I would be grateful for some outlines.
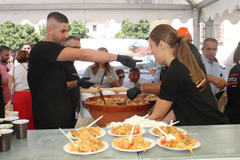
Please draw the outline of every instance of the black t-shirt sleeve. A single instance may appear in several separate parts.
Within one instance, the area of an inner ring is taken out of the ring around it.
[[[181,78],[180,79],[177,75],[170,73],[165,73],[164,77],[162,78],[161,89],[159,94],[159,98],[169,101],[175,101],[180,91],[182,90],[184,83]]]
[[[51,63],[55,63],[58,56],[65,47],[55,43],[45,43],[44,46],[43,50],[45,51],[41,52],[41,54],[39,54],[39,58],[43,61],[46,61]]]

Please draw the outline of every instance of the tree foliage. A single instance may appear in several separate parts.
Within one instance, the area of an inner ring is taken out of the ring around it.
[[[0,25],[0,46],[5,45],[15,50],[20,50],[22,46],[21,47],[22,42],[27,41],[33,44],[37,43],[40,39],[39,38],[39,34],[36,32],[34,27],[28,24],[22,25],[15,25],[13,22],[9,21],[5,21],[4,23]]]
[[[44,23],[39,29],[39,33],[36,32],[34,26],[30,25],[31,24],[20,25],[16,25],[11,21],[5,21],[4,23],[0,25],[0,46],[4,45],[9,47],[12,49],[16,50],[20,50],[22,46],[21,47],[22,42],[26,41],[30,42],[32,46],[38,42],[44,40],[44,39],[46,35],[46,26]],[[80,20],[76,20],[71,24],[69,25],[69,29],[68,34],[71,35],[79,36],[81,38],[91,38],[86,34],[90,31],[89,30],[86,25],[84,25]]]
[[[74,20],[73,23],[70,24],[69,27],[68,35],[72,35],[77,36],[81,38],[88,38],[90,37],[86,34],[90,31],[89,30],[86,25],[83,24],[81,20]]]
[[[134,24],[128,19],[127,19],[122,22],[121,31],[118,32],[115,36],[115,38],[127,38],[131,39],[129,38],[136,39],[143,39],[147,37],[149,30],[149,23],[148,21],[144,19],[140,20],[140,22],[136,24]]]

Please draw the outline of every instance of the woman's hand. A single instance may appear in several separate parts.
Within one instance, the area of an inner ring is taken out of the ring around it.
[[[107,76],[109,83],[111,83],[111,84],[115,81],[113,77],[109,76],[108,78]]]
[[[97,84],[96,84],[92,86],[94,86],[95,87],[104,88],[106,88],[101,85]]]

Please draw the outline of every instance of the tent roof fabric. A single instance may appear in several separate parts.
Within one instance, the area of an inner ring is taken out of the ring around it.
[[[76,19],[82,20],[85,23],[92,19],[96,19],[100,23],[104,23],[108,19],[114,19],[117,23],[121,23],[125,19],[130,19],[134,23],[138,23],[142,19],[146,19],[150,22],[159,19],[166,19],[171,21],[177,18],[185,24],[189,19],[193,18],[193,10],[197,9],[201,9],[201,16],[206,22],[210,17],[216,23],[220,23],[226,19],[233,23],[237,23],[239,20],[239,10],[240,0],[90,0],[68,0],[66,4],[66,0],[35,0],[31,1],[27,0],[0,0],[0,16],[1,14],[0,24],[4,23],[6,20],[10,20],[17,24],[21,23],[24,20],[29,20],[32,24],[36,24],[40,21],[46,18],[49,13],[53,11],[58,11],[64,13],[69,19],[70,23]]]

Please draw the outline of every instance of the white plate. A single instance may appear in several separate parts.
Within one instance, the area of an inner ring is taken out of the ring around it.
[[[138,152],[143,151],[143,149],[133,150],[122,149],[114,146],[112,142],[112,147],[117,150],[119,151],[128,152]],[[148,150],[152,148],[156,145],[156,142],[154,140],[147,138],[143,137],[145,140],[151,142],[151,145],[150,146],[145,149]]]
[[[151,101],[157,101],[158,98],[148,99],[145,98],[144,100]]]
[[[64,151],[71,154],[82,155],[87,155],[99,153],[104,151],[108,149],[109,145],[108,143],[103,141],[103,143],[105,146],[101,149],[97,151],[91,152],[74,152],[70,150],[68,144],[66,144],[63,148]]]
[[[127,137],[131,135],[118,135],[111,132],[111,129],[110,129],[107,131],[109,135],[121,137]],[[138,136],[147,132],[146,131],[144,128],[141,128],[141,130],[139,134],[135,134],[131,136]]]
[[[164,137],[166,136],[161,136],[154,133],[153,132],[152,130],[156,127],[149,129],[149,133],[153,135],[154,136],[160,137]],[[182,132],[183,132],[184,135],[188,134],[187,133],[187,131],[183,129],[178,128],[176,129]]]
[[[156,140],[157,145],[158,145],[163,148],[164,148],[171,150],[178,151],[184,151],[189,149],[177,148],[172,148],[163,146],[160,142],[163,138],[164,140],[164,137],[160,138]],[[201,143],[198,141],[192,148],[192,149],[196,149],[196,148],[200,147]]]
[[[102,131],[100,135],[93,138],[99,138],[103,137],[106,133],[106,131],[102,129],[100,130]],[[66,134],[72,139],[80,139],[78,138],[77,138],[73,136],[72,137],[71,131]]]

